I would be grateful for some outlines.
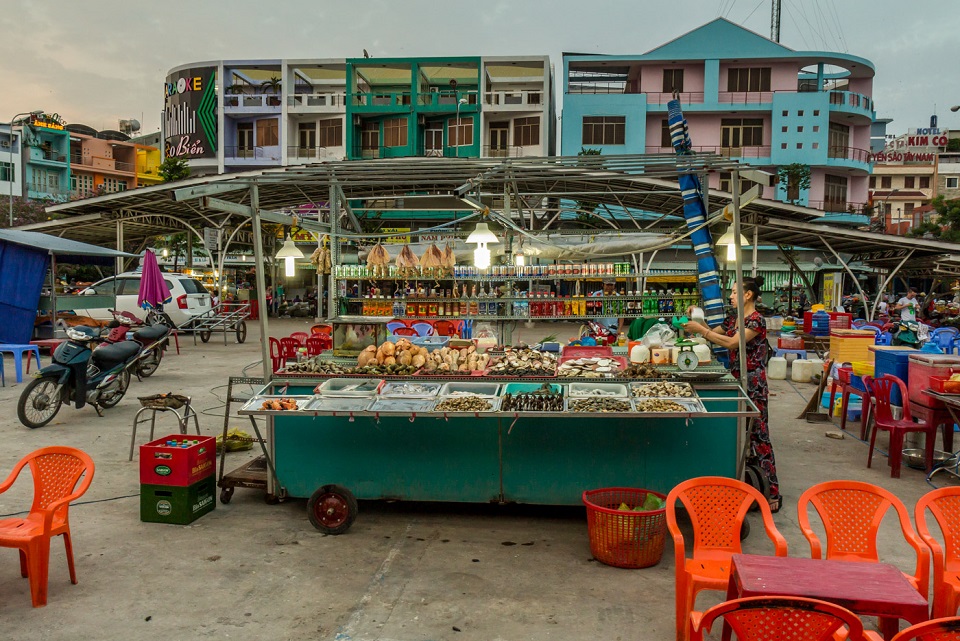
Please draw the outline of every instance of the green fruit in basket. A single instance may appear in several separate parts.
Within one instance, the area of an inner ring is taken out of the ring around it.
[[[624,502],[622,502],[618,508],[619,511],[631,511],[631,508]]]
[[[658,497],[651,493],[647,493],[643,504],[636,509],[636,511],[652,511],[662,509],[664,506],[664,501]]]

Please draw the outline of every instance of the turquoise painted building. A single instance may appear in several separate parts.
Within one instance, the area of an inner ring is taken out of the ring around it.
[[[68,201],[70,194],[70,135],[58,117],[44,115],[20,122],[23,145],[24,187],[22,192],[27,198],[60,201]]]
[[[672,153],[666,123],[668,102],[676,94],[684,109],[695,150],[735,158],[775,173],[779,167],[799,163],[810,167],[810,186],[804,190],[790,183],[767,189],[763,196],[823,210],[830,222],[868,223],[863,211],[868,201],[868,177],[871,171],[871,126],[876,117],[872,94],[874,67],[870,61],[846,54],[816,51],[795,51],[720,17],[646,53],[622,56],[564,54],[562,88],[561,155],[575,155],[583,149],[598,149],[604,154]],[[710,177],[710,188],[729,192],[731,176],[721,173]]]

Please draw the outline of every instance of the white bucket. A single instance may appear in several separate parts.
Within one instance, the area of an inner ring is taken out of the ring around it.
[[[767,368],[768,378],[776,380],[785,380],[787,375],[787,360],[782,357],[772,357],[769,362]]]

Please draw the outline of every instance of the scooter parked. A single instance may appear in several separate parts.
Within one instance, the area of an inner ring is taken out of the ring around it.
[[[132,340],[140,344],[143,349],[139,359],[139,363],[134,373],[143,378],[151,376],[158,368],[169,341],[171,328],[161,321],[147,326],[142,325],[132,333]],[[133,322],[126,316],[114,312],[115,321],[111,322],[109,326],[110,330],[103,340],[105,344],[115,344],[126,340]]]
[[[18,402],[17,412],[20,422],[30,428],[39,428],[50,422],[58,413],[63,403],[74,402],[78,410],[89,402],[102,417],[101,408],[110,408],[118,404],[127,391],[131,376],[131,369],[137,368],[142,351],[141,345],[133,341],[126,341],[94,349],[92,343],[100,339],[97,331],[89,327],[79,326],[66,329],[68,340],[58,346],[53,355],[53,362],[36,373],[36,378],[25,387]]]

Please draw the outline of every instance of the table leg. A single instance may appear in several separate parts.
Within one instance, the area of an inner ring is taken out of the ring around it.
[[[894,617],[882,617],[878,619],[881,633],[884,639],[888,641],[898,634],[899,630],[899,619]]]
[[[731,567],[727,590],[726,601],[730,601],[741,597],[739,582],[739,578],[735,570],[735,565],[731,562]],[[721,637],[722,641],[730,641],[732,634],[732,629],[725,619],[723,622]]]

